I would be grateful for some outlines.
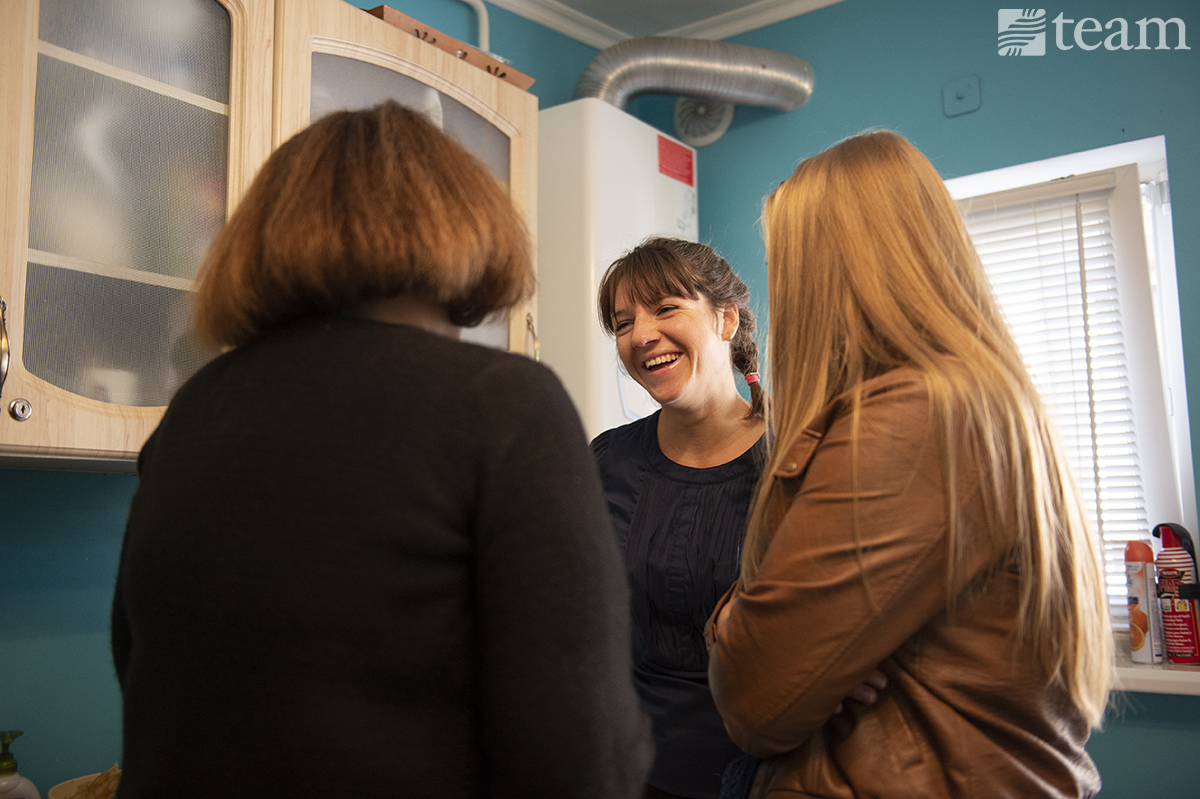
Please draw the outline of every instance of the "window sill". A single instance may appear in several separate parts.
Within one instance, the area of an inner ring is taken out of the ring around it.
[[[1116,651],[1116,682],[1115,689],[1121,691],[1200,696],[1200,665],[1146,664],[1131,662],[1128,636],[1118,633],[1115,636]]]

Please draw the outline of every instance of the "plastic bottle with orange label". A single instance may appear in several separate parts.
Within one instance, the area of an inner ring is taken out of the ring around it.
[[[1163,659],[1163,639],[1162,622],[1157,591],[1155,563],[1153,549],[1147,541],[1129,541],[1125,550],[1125,563],[1127,578],[1130,643],[1132,661],[1136,663],[1161,663]]]

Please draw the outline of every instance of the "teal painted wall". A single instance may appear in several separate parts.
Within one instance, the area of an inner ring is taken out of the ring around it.
[[[43,793],[62,780],[108,769],[120,756],[120,700],[109,651],[109,612],[123,527],[137,479],[131,476],[0,470],[0,728],[25,731],[12,747],[20,773],[32,780]]]
[[[1194,0],[1091,0],[1046,6],[1048,21],[1063,11],[1068,18],[1126,19],[1130,25],[1146,16],[1181,17],[1188,26],[1190,51],[1058,51],[1050,24],[1045,57],[1000,57],[997,53],[997,9],[1007,4],[974,0],[844,0],[838,4],[737,37],[730,41],[793,53],[813,65],[815,93],[802,109],[786,114],[740,106],[729,133],[698,156],[701,235],[735,264],[765,312],[766,272],[758,219],[762,199],[805,157],[816,154],[842,138],[872,127],[888,127],[910,138],[947,178],[1162,134],[1166,136],[1194,452],[1200,453],[1200,254],[1200,4]],[[1200,796],[1200,698],[1131,694],[1103,732],[1093,736],[1087,747],[1101,770],[1107,797]],[[941,88],[948,81],[975,74],[981,83],[981,108],[973,113],[948,119],[943,113]],[[656,97],[637,113],[652,124],[669,125],[668,107]]]
[[[996,6],[968,0],[847,0],[837,5],[733,40],[793,52],[813,63],[817,87],[808,105],[788,116],[741,107],[729,134],[700,153],[702,233],[736,265],[759,296],[765,296],[763,252],[756,221],[760,199],[803,158],[867,126],[891,126],[913,139],[949,177],[1152,135],[1166,134],[1171,171],[1185,347],[1192,359],[1200,358],[1200,324],[1190,313],[1200,299],[1200,232],[1195,224],[1200,197],[1200,79],[1200,4],[1178,0],[1098,2],[1060,7],[1071,16],[1142,18],[1136,7],[1195,22],[1196,51],[1162,53],[1050,52],[1043,59],[995,56]],[[0,728],[26,730],[13,748],[22,770],[44,793],[59,781],[106,768],[119,759],[120,709],[108,647],[108,609],[124,521],[136,477],[0,469]],[[1193,796],[1200,774],[1200,698],[1136,694],[1089,746],[1105,779],[1105,797]],[[575,81],[597,50],[491,6],[491,49],[537,79],[532,89],[543,108],[569,101]],[[472,12],[456,0],[393,0],[392,6],[456,38],[472,43],[478,39]],[[975,114],[948,120],[941,113],[941,85],[969,73],[980,76],[984,105]],[[670,100],[650,97],[633,101],[632,112],[670,133]],[[1200,391],[1192,368],[1191,408],[1200,409]],[[355,0],[354,5],[370,8],[379,2]]]
[[[1125,19],[1130,23],[1147,16],[1179,17],[1189,24],[1189,50],[1107,51],[1060,51],[1053,45],[1054,25],[1048,25],[1047,55],[1040,57],[1002,57],[997,54],[997,8],[1003,4],[973,0],[920,0],[898,4],[889,0],[847,0],[730,40],[793,53],[813,65],[815,89],[811,98],[800,110],[786,114],[740,106],[729,133],[699,154],[701,234],[732,260],[760,299],[766,295],[765,256],[757,221],[763,197],[805,157],[816,154],[842,138],[872,127],[888,127],[910,138],[948,178],[1157,135],[1165,135],[1170,172],[1183,335],[1194,451],[1200,452],[1200,320],[1193,311],[1200,306],[1200,84],[1200,4],[1194,0],[1091,0],[1046,7],[1049,21],[1062,11],[1069,18]],[[973,113],[948,119],[942,111],[942,85],[970,74],[980,78],[981,108]]]
[[[0,469],[0,729],[21,729],[25,733],[12,747],[22,774],[32,780],[42,793],[61,781],[106,769],[120,759],[120,698],[109,650],[109,609],[127,509],[137,483],[135,476]],[[543,107],[569,101],[575,81],[598,51],[504,10],[489,6],[491,50],[511,60],[515,68],[538,79],[531,89]],[[390,0],[389,5],[455,38],[473,44],[479,39],[472,10],[458,0]],[[383,0],[356,0],[353,5],[371,9]]]

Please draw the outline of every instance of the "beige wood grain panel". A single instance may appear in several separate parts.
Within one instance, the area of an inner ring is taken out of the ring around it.
[[[229,213],[233,210],[273,148],[272,140],[274,0],[221,0],[231,15],[232,48],[230,107],[230,139],[228,201]]]
[[[536,240],[537,98],[487,72],[464,62],[430,44],[342,0],[278,0],[275,19],[275,93],[274,142],[276,146],[306,126],[310,120],[311,62],[313,52],[324,52],[354,58],[396,71],[430,85],[481,115],[510,137],[510,195],[525,219],[533,245]],[[526,314],[537,312],[534,300],[510,314],[509,349],[533,355],[532,338],[526,331]]]
[[[36,46],[38,11],[36,2],[7,2],[0,3],[0,104],[8,112],[0,116],[0,241],[3,259],[0,263],[0,298],[7,304],[7,330],[12,353],[6,382],[0,388],[0,401],[15,397],[19,359],[16,355],[19,351],[23,315],[19,304],[24,292],[25,245],[28,240],[28,223],[33,130],[33,97],[35,86],[37,51]]]
[[[63,417],[45,416],[45,410],[54,403],[46,399],[56,390],[27,372],[22,363],[24,319],[25,270],[33,141],[34,93],[36,89],[38,2],[29,0],[24,2],[6,2],[0,8],[0,95],[5,109],[20,109],[20,113],[6,114],[0,122],[0,169],[2,173],[3,243],[4,260],[0,282],[0,296],[5,300],[10,355],[6,379],[0,391],[0,452],[39,452],[49,448],[68,446],[78,420],[72,407]],[[28,421],[18,422],[8,412],[9,405],[16,399],[25,399],[34,407],[34,414]]]
[[[132,463],[145,440],[155,428],[163,412],[163,408],[135,408],[111,405],[75,395],[23,373],[18,386],[25,389],[19,393],[5,392],[4,411],[0,424],[0,454],[44,458],[81,457],[118,463]],[[17,422],[8,414],[8,403],[17,396],[27,399],[33,405],[33,413],[27,421]]]

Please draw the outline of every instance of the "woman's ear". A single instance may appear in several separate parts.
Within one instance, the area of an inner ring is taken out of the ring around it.
[[[730,342],[737,332],[740,322],[738,307],[736,304],[728,304],[721,311],[721,336],[723,341]]]

